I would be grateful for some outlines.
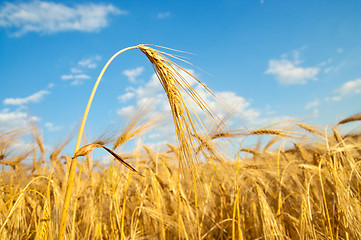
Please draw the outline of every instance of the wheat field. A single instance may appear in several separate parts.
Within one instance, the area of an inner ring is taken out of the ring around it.
[[[120,51],[113,56],[104,67],[91,94],[78,135],[74,155],[70,156],[61,153],[71,140],[66,138],[62,144],[47,152],[38,127],[30,121],[28,128],[13,130],[2,130],[0,137],[1,190],[0,205],[0,239],[361,239],[361,166],[361,132],[342,133],[342,126],[361,120],[360,114],[349,117],[332,126],[317,127],[298,122],[286,129],[267,127],[249,130],[241,124],[238,129],[227,129],[193,88],[179,72],[182,68],[169,59],[174,56],[147,45],[138,45]],[[132,49],[138,49],[149,59],[163,87],[171,108],[177,143],[168,145],[160,152],[145,145],[138,145],[131,152],[123,153],[120,146],[143,134],[159,120],[141,121],[142,113],[135,117],[119,133],[90,142],[86,142],[83,132],[87,115],[97,87],[104,72],[114,58],[123,52]],[[209,116],[208,122],[212,119],[213,127],[208,128],[189,106],[187,96]],[[96,147],[108,154],[111,160],[105,165],[90,154]],[[32,134],[31,149],[16,148],[24,135]],[[252,136],[258,137],[260,143],[250,147],[244,144]],[[234,154],[226,153],[224,145],[229,145],[236,150]],[[198,83],[211,92],[204,84],[195,79]],[[268,141],[261,144],[262,138]]]

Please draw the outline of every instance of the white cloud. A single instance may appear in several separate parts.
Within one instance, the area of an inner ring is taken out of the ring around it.
[[[330,73],[331,71],[335,71],[336,69],[335,67],[331,66],[329,66],[332,62],[333,61],[332,58],[327,59],[329,60],[324,61],[319,64],[318,65],[319,68],[323,68],[324,70],[322,71],[326,74]]]
[[[325,101],[329,102],[330,101],[339,101],[343,98],[342,97],[338,95],[338,96],[329,97],[325,97]]]
[[[63,80],[70,80],[74,78],[74,75],[72,74],[68,74],[70,75],[62,75],[61,78]]]
[[[59,3],[35,0],[30,2],[16,3],[5,2],[0,10],[0,27],[9,28],[16,31],[12,35],[19,37],[29,32],[35,32],[43,34],[48,34],[67,31],[96,32],[108,25],[108,15],[115,15],[126,14],[126,11],[123,11],[110,4],[77,4],[73,6],[69,6]]]
[[[318,106],[319,106],[320,102],[318,99],[315,100],[306,104],[305,109],[309,109],[314,108]]]
[[[117,110],[117,114],[122,117],[124,117],[128,119],[132,118],[131,117],[131,116],[135,116],[138,109],[139,108],[135,108],[137,107],[133,105],[128,105],[130,106],[127,106]]]
[[[316,67],[302,67],[298,66],[303,62],[299,59],[300,55],[300,51],[292,50],[293,60],[287,60],[288,54],[283,54],[280,59],[273,59],[269,60],[269,64],[268,68],[265,73],[274,75],[280,84],[284,85],[301,84],[305,84],[309,79],[316,80],[318,79],[316,77],[320,70],[320,69]]]
[[[162,19],[169,18],[171,15],[169,11],[166,12],[158,13],[157,17],[159,18],[157,19]]]
[[[325,73],[327,74],[335,69],[334,67],[329,67],[325,69],[324,72]]]
[[[339,53],[343,53],[344,51],[344,49],[342,48],[338,48],[336,51]]]
[[[63,80],[71,80],[71,85],[81,85],[85,82],[83,81],[91,78],[89,75],[83,74],[78,74],[76,75],[70,74],[68,75],[62,75],[61,78]]]
[[[27,116],[27,114],[23,112],[15,111],[17,112],[10,112],[10,110],[6,108],[0,112],[0,121],[1,125],[2,125],[8,122],[13,122],[13,121],[25,119]]]
[[[144,68],[142,67],[138,67],[134,69],[131,69],[123,71],[123,73],[128,79],[131,83],[135,83],[136,82],[136,78],[144,71]]]
[[[8,98],[4,99],[3,103],[6,105],[24,105],[31,102],[35,102],[35,103],[39,102],[43,99],[44,95],[50,94],[49,93],[49,92],[45,90],[41,90],[27,97],[23,98]]]
[[[329,97],[325,97],[325,101],[341,101],[344,96],[354,94],[360,94],[361,92],[361,78],[357,78],[359,79],[352,80],[345,83],[340,87],[333,92],[336,92],[338,94],[335,96]]]
[[[225,113],[224,107],[231,112],[236,116],[242,119],[242,121],[252,122],[256,120],[256,119],[260,117],[260,113],[257,109],[250,108],[250,104],[244,97],[240,96],[233,92],[229,91],[225,91],[221,92],[215,92],[216,97],[222,102],[219,103],[208,94],[205,100],[212,110],[219,116],[223,116]],[[199,91],[200,89],[196,90]]]
[[[101,58],[99,55],[98,55],[91,57],[82,59],[82,60],[78,62],[78,65],[82,67],[87,68],[93,69],[97,67],[97,63],[96,62],[102,59]]]
[[[354,80],[350,81],[349,81],[343,84],[340,88],[335,91],[339,92],[342,95],[350,94],[354,93],[357,94],[361,93],[361,78],[357,79]]]
[[[0,110],[0,128],[10,130],[8,129],[12,129],[24,127],[28,124],[29,120],[30,119],[34,121],[39,121],[40,119],[39,118],[35,116],[29,117],[28,114],[19,110],[11,111],[7,108]]]
[[[60,78],[63,80],[70,81],[70,85],[76,86],[77,85],[82,85],[85,81],[86,80],[91,79],[90,75],[84,73],[84,71],[86,71],[90,69],[93,69],[97,67],[97,62],[101,60],[101,58],[99,55],[95,55],[95,56],[84,58],[78,62],[77,62],[76,66],[71,68],[70,70],[71,74],[63,74]]]
[[[135,95],[135,93],[133,92],[128,92],[123,95],[119,96],[118,95],[118,100],[122,101],[120,102],[125,102],[129,100],[130,99],[132,99]]]
[[[82,70],[75,67],[73,68],[71,68],[70,71],[72,74],[82,73]]]
[[[46,122],[44,125],[47,130],[52,132],[61,130],[61,126],[56,126],[52,123],[50,122]]]
[[[330,58],[326,61],[324,61],[317,65],[320,67],[325,67],[325,66],[330,64],[332,62],[332,58]]]
[[[314,118],[318,118],[319,116],[319,110],[315,108],[312,114]]]
[[[266,71],[267,74],[271,74],[275,75],[276,78],[280,84],[284,85],[301,84],[305,84],[309,78],[310,79],[316,80],[316,76],[319,72],[319,68],[312,67],[306,68],[298,67],[295,63],[291,61],[286,59],[282,59],[278,60],[273,59],[269,61],[269,67]]]

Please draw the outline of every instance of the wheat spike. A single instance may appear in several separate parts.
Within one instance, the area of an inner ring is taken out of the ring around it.
[[[251,135],[267,135],[282,136],[287,137],[291,136],[291,133],[287,132],[283,132],[279,130],[269,129],[257,129],[252,131],[248,134]]]
[[[280,136],[276,136],[272,138],[266,145],[263,150],[263,152],[267,152],[269,148],[275,144],[277,142],[283,138]]]
[[[223,162],[222,157],[218,154],[216,148],[214,147],[216,146],[211,143],[211,139],[205,137],[198,134],[195,134],[194,137],[196,137],[201,143],[201,144],[197,149],[197,154],[199,154],[205,147],[211,155],[214,156],[215,159],[220,162]]]
[[[359,113],[354,115],[353,115],[345,119],[341,120],[338,124],[344,124],[350,122],[356,121],[360,121],[361,119],[361,113]]]
[[[240,151],[250,153],[254,155],[257,155],[258,153],[256,150],[248,148],[243,148],[241,149],[240,150]]]
[[[42,217],[40,221],[41,222],[41,226],[40,228],[41,230],[39,234],[36,238],[36,240],[44,240],[48,239],[49,224],[50,218],[50,208],[49,204],[50,188],[50,184],[49,182],[47,189],[47,196],[45,199],[43,210]]]
[[[324,134],[313,127],[307,124],[297,124],[298,126],[310,132],[320,136],[324,136]]]
[[[181,158],[180,166],[188,166],[194,169],[194,165],[197,161],[197,157],[194,153],[195,145],[192,135],[197,133],[192,114],[187,107],[181,92],[186,92],[198,105],[203,110],[209,113],[208,108],[202,99],[187,81],[176,69],[176,68],[180,69],[191,76],[198,82],[201,83],[185,70],[166,58],[160,51],[145,46],[141,46],[140,49],[148,58],[152,64],[155,71],[166,93],[171,109],[174,121],[177,138],[177,142],[180,150]]]
[[[144,106],[128,123],[123,129],[119,136],[114,143],[112,149],[114,150],[126,142],[135,137],[143,134],[150,129],[152,125],[156,123],[164,117],[165,116],[161,116],[154,119],[145,120],[143,119],[147,113],[147,106]]]
[[[302,159],[304,160],[308,159],[306,158],[306,154],[302,146],[294,142],[294,144],[293,142],[295,148],[299,153]]]

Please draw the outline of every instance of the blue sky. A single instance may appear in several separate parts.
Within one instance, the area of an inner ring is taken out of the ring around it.
[[[218,1],[134,1],[0,1],[0,69],[2,90],[0,94],[0,128],[18,128],[25,125],[30,113],[42,129],[45,142],[51,145],[61,142],[80,121],[93,84],[105,63],[118,50],[143,43],[154,44],[194,53],[196,55],[182,54],[190,62],[204,71],[187,64],[180,64],[192,72],[226,102],[249,128],[263,127],[275,122],[295,119],[299,122],[323,125],[336,123],[343,118],[361,112],[361,1],[351,0],[346,2],[333,0],[321,1],[236,0]],[[160,84],[154,78],[153,69],[144,55],[138,50],[132,50],[120,55],[110,66],[106,72],[93,102],[86,128],[87,136],[93,139],[109,128],[117,131],[137,112],[144,102],[154,102],[153,115],[168,111]],[[167,142],[171,137],[171,124],[162,124],[158,131],[153,133],[149,140]],[[209,98],[209,104],[221,113],[220,109]]]

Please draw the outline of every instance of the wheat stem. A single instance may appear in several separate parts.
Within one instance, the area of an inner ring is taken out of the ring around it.
[[[58,239],[63,240],[65,236],[66,222],[70,201],[71,193],[75,176],[76,169],[77,163],[77,158],[73,156],[69,170],[68,179],[64,200],[61,218]],[[90,96],[86,107],[80,127],[75,148],[74,155],[79,148],[85,125],[90,108],[92,102],[96,91],[102,77],[105,71],[108,67],[111,62],[120,54],[128,50],[132,49],[139,48],[139,44],[138,46],[129,47],[121,50],[114,54],[108,61],[103,68],[97,79]]]

